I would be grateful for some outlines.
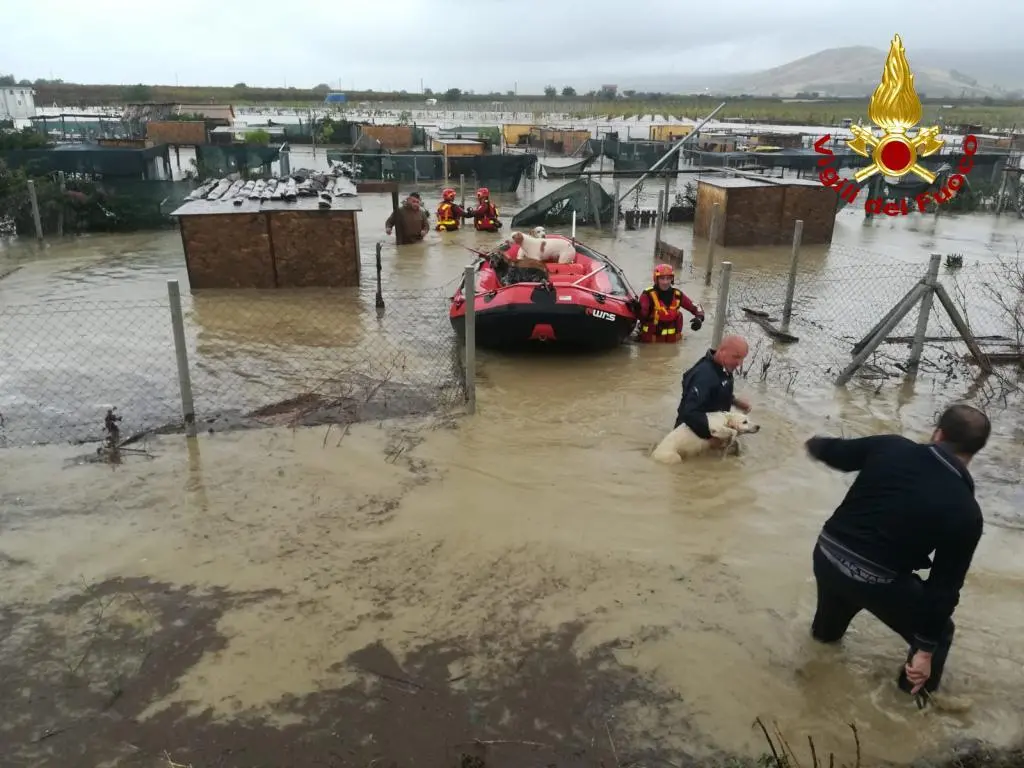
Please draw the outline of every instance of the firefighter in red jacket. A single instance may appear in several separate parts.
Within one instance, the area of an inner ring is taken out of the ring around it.
[[[490,201],[488,188],[481,188],[476,191],[477,207],[467,212],[465,216],[474,218],[474,227],[477,231],[496,232],[502,227],[502,223],[498,218],[498,211],[495,205]]]
[[[659,264],[653,271],[654,284],[643,291],[639,299],[640,309],[638,316],[640,327],[638,341],[646,343],[677,343],[682,334],[683,324],[683,309],[694,316],[689,325],[693,331],[699,330],[705,318],[704,312],[701,306],[695,303],[680,290],[674,286],[674,270],[669,264]]]
[[[442,200],[437,209],[437,219],[436,230],[444,232],[451,231],[456,231],[460,228],[462,220],[466,217],[466,211],[459,205],[455,202],[456,192],[454,188],[445,188],[442,193]]]

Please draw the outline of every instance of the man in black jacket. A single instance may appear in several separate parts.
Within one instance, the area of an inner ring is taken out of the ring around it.
[[[733,373],[742,363],[748,352],[748,345],[741,336],[730,335],[723,338],[717,349],[711,350],[684,374],[682,381],[682,394],[674,427],[685,424],[699,437],[706,440],[713,440],[708,425],[707,414],[718,411],[729,411],[733,406],[745,412],[752,410],[749,402],[742,398],[735,397]]]
[[[882,435],[851,439],[812,437],[806,444],[809,455],[835,469],[859,473],[840,505],[824,526],[812,555],[818,595],[811,635],[820,642],[833,643],[841,639],[855,615],[862,610],[869,611],[909,643],[910,649],[898,683],[902,690],[916,695],[923,687],[929,694],[938,688],[954,634],[953,613],[983,528],[982,514],[974,496],[974,483],[967,466],[986,443],[992,426],[984,412],[966,405],[953,405],[941,415],[929,444],[920,444],[897,435]],[[913,572],[930,568],[927,582]]]

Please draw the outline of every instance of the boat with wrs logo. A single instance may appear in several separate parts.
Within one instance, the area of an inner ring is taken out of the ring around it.
[[[634,330],[637,320],[638,298],[621,269],[609,257],[565,236],[548,233],[547,239],[562,239],[573,243],[576,255],[572,264],[546,264],[546,280],[539,273],[519,272],[515,267],[518,245],[506,243],[488,254],[481,253],[475,273],[476,284],[468,290],[462,285],[452,298],[449,314],[452,327],[460,338],[465,338],[466,302],[471,290],[474,297],[476,342],[479,346],[494,349],[524,348],[540,344],[593,351],[608,349],[622,344]]]

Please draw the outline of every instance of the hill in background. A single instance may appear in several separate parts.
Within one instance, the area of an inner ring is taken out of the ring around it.
[[[867,46],[828,49],[774,68],[743,74],[634,78],[626,87],[649,91],[716,94],[790,98],[802,93],[817,92],[822,96],[853,98],[870,96],[879,82],[887,51]],[[925,49],[908,53],[918,93],[931,97],[970,98],[1024,96],[1024,51],[950,51]]]

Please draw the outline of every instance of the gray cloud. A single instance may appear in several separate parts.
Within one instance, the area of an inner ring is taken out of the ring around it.
[[[919,11],[916,6],[895,6],[888,0],[870,0],[859,6],[792,1],[765,5],[762,0],[734,0],[720,7],[668,0],[637,0],[627,3],[595,0],[582,4],[532,0],[502,0],[442,6],[423,0],[395,0],[391,2],[296,0],[284,4],[253,0],[244,3],[177,0],[174,13],[154,14],[127,0],[95,0],[86,4],[57,0],[35,0],[4,8],[6,35],[0,55],[0,72],[11,72],[20,78],[56,77],[77,82],[227,85],[239,82],[255,85],[308,87],[324,81],[336,87],[418,91],[421,82],[436,90],[457,87],[475,90],[537,92],[546,84],[591,88],[604,82],[641,85],[648,77],[664,82],[763,69],[827,48],[850,45],[885,47],[894,32],[902,33],[913,65],[915,49],[986,50],[1017,47],[1016,37],[1024,24],[1024,3],[1013,3],[984,18],[967,17],[963,3],[940,0]]]

